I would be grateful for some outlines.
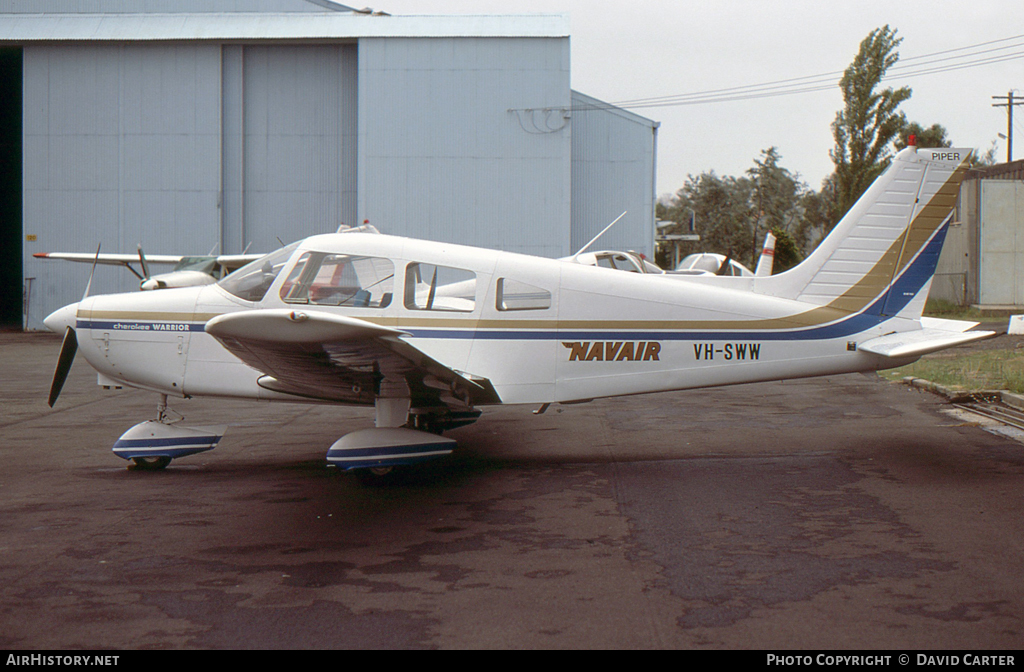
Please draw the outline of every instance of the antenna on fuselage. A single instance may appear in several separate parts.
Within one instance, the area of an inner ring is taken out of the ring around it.
[[[584,252],[606,232],[615,224],[625,216],[628,211],[625,211],[614,220],[595,236],[584,246],[571,257],[574,259]]]

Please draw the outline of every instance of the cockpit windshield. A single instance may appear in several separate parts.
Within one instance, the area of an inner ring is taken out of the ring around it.
[[[231,273],[217,283],[226,291],[243,300],[255,302],[262,300],[267,291],[290,258],[300,242],[297,242],[269,254],[246,265]]]
[[[212,275],[215,269],[217,261],[217,257],[203,256],[184,256],[174,268],[175,271],[186,270],[196,271],[210,274]]]

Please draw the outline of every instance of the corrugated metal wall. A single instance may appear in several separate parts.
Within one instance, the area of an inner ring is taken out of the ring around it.
[[[33,277],[29,328],[40,328],[42,316],[80,297],[90,270],[86,265],[36,260],[30,254],[42,251],[93,251],[100,242],[105,252],[134,253],[140,243],[148,254],[205,254],[215,249],[229,253],[269,251],[286,242],[356,222],[356,44],[260,46],[193,44],[27,46],[25,50],[24,232],[37,238],[24,246],[25,277]],[[97,271],[94,292],[131,291],[138,283],[126,270],[104,268]]]
[[[346,208],[344,197],[351,194],[351,178],[347,182],[343,171],[354,159],[345,157],[344,137],[355,138],[356,118],[343,118],[356,86],[354,79],[356,52],[355,45],[310,45],[306,46],[244,46],[244,190],[244,239],[255,251],[268,251],[279,246],[278,239],[287,243],[310,235],[335,231],[341,223],[355,224],[354,202]],[[354,157],[355,146],[347,149]]]
[[[978,240],[978,198],[981,180],[974,179],[969,175],[961,184],[954,217],[949,227],[929,292],[928,298],[946,301],[959,306],[966,306],[977,302]]]
[[[615,249],[640,251],[652,260],[654,255],[654,236],[656,123],[578,92],[573,91],[572,132],[573,159],[572,168],[572,253],[577,251],[624,211],[627,215],[599,239],[591,249]]]
[[[997,307],[1015,307],[1024,306],[1024,231],[1020,228],[1024,218],[1024,182],[1009,180],[981,180],[980,209],[980,273],[979,302],[982,306]]]
[[[569,110],[569,40],[557,38],[490,39],[486,38],[405,39],[360,39],[359,68],[359,214],[384,232],[549,256],[569,255],[571,128],[560,121],[560,111],[549,125],[535,126],[527,109]]]
[[[218,45],[78,45],[57,47],[33,46],[24,49],[24,229],[37,239],[25,247],[25,276],[37,278],[32,287],[30,328],[39,328],[43,312],[80,298],[89,268],[32,259],[31,253],[39,251],[88,251],[101,242],[105,252],[133,252],[140,243],[150,253],[207,250],[219,241],[220,213],[218,206],[220,170],[219,146],[220,54]],[[137,285],[126,272],[109,269],[97,273],[94,292],[126,291]]]

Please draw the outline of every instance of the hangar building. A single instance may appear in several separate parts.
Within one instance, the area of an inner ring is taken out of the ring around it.
[[[632,249],[653,256],[656,123],[570,89],[570,41],[566,16],[395,16],[347,7],[330,0],[0,0],[0,197],[0,225],[7,272],[4,321],[18,323],[27,303],[26,327],[38,330],[48,312],[82,297],[89,265],[34,259],[35,252],[135,252],[140,243],[149,255],[266,252],[299,238],[368,220],[383,232],[556,257],[571,254],[623,211],[629,214],[600,241],[601,248]],[[93,292],[131,291],[138,283],[126,270],[98,269]]]

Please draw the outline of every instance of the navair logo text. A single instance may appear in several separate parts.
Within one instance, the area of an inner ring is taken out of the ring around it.
[[[752,361],[759,360],[761,343],[727,343],[723,344],[707,343],[694,343],[693,346],[695,359],[699,361],[707,361],[719,359],[727,361]]]
[[[660,361],[659,357],[661,342],[602,342],[598,342],[562,342],[563,346],[570,350],[569,355],[569,361]]]

